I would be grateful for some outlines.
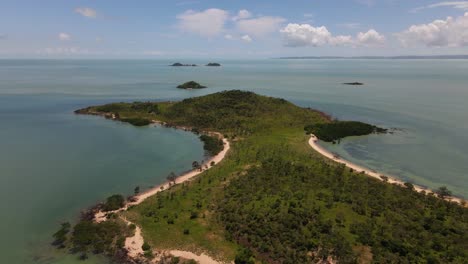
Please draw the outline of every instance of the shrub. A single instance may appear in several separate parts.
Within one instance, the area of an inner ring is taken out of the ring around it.
[[[142,249],[143,251],[147,251],[151,249],[150,245],[146,242],[144,242],[143,246],[142,244]]]
[[[115,194],[117,195],[113,195],[107,198],[106,202],[103,206],[103,210],[106,211],[113,211],[122,208],[124,205],[125,200],[123,196],[119,194]]]

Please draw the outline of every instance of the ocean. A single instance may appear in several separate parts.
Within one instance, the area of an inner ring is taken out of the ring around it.
[[[59,228],[59,223],[76,219],[82,210],[116,193],[130,195],[135,187],[148,188],[164,181],[171,171],[178,173],[190,169],[192,161],[203,159],[202,145],[194,134],[156,126],[139,128],[93,116],[78,116],[73,114],[73,110],[86,106],[119,101],[152,100],[156,101],[175,100],[233,89],[249,90],[264,95],[284,98],[304,107],[311,107],[325,112],[341,120],[358,120],[393,129],[393,134],[353,137],[342,140],[340,144],[323,144],[326,148],[355,163],[414,183],[432,188],[446,186],[458,196],[468,197],[468,60],[291,60],[266,59],[262,60],[217,60],[223,67],[168,67],[175,61],[163,60],[0,60],[0,235],[0,263],[81,263],[72,256],[63,256],[50,247],[51,235]],[[182,90],[174,87],[191,79],[209,87],[202,90]],[[354,81],[363,82],[364,86],[348,86],[341,83]],[[207,64],[208,60],[182,60],[181,62]],[[87,263],[106,263],[103,259],[93,258]]]

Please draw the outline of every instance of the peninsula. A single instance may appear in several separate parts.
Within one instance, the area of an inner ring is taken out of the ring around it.
[[[65,223],[56,235],[62,246],[73,248],[78,254],[103,253],[117,259],[125,255],[128,262],[149,261],[164,263],[170,259],[177,261],[181,258],[202,260],[206,263],[320,263],[334,262],[345,263],[421,262],[446,263],[462,263],[468,255],[467,249],[461,241],[468,241],[468,208],[442,198],[447,198],[448,192],[429,193],[419,191],[410,184],[402,185],[380,180],[348,167],[339,160],[329,160],[315,146],[317,139],[308,135],[303,130],[316,132],[328,124],[325,131],[341,128],[321,112],[297,106],[283,99],[262,96],[249,92],[233,90],[183,100],[179,102],[143,103],[120,103],[84,108],[76,113],[99,115],[116,120],[129,120],[136,119],[201,133],[223,139],[222,145],[216,138],[204,141],[213,154],[220,150],[228,152],[221,160],[195,168],[196,174],[188,180],[180,182],[171,180],[158,188],[147,191],[144,199],[131,199],[120,209],[100,214],[93,213],[91,218],[83,219],[73,227]],[[113,197],[111,205],[120,204],[120,199]],[[333,138],[345,135],[339,132]]]

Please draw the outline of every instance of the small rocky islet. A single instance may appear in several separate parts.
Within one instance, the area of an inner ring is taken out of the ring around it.
[[[183,63],[177,62],[172,64],[169,66],[178,67],[195,67],[199,65],[195,64],[185,64]],[[219,63],[211,62],[209,63],[204,66],[213,67],[218,67],[222,65]]]
[[[364,83],[360,82],[346,82],[342,84],[344,85],[348,85],[357,86],[364,85]]]
[[[194,81],[189,81],[177,86],[177,88],[184,89],[200,89],[207,88],[207,87],[200,84]]]

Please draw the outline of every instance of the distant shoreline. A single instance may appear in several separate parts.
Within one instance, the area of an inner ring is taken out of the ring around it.
[[[400,56],[353,56],[349,57],[343,56],[298,56],[282,57],[272,58],[275,59],[281,59],[302,60],[306,60],[337,59],[381,59],[401,60],[410,59],[422,60],[439,59],[443,60],[458,59],[468,59],[468,55],[413,55],[409,55],[405,56],[404,55]]]
[[[316,151],[320,154],[338,163],[344,164],[347,167],[352,169],[357,172],[362,172],[368,176],[379,180],[385,182],[382,176],[387,177],[387,183],[401,186],[405,188],[404,182],[394,177],[383,174],[353,163],[335,155],[318,144],[319,139],[315,135],[311,134],[308,144]],[[424,192],[428,195],[431,194],[436,195],[435,191],[425,187],[420,186],[413,184],[415,192]],[[448,196],[443,199],[448,201],[452,201],[461,204],[464,202],[466,203],[466,200],[462,198],[452,196]]]

